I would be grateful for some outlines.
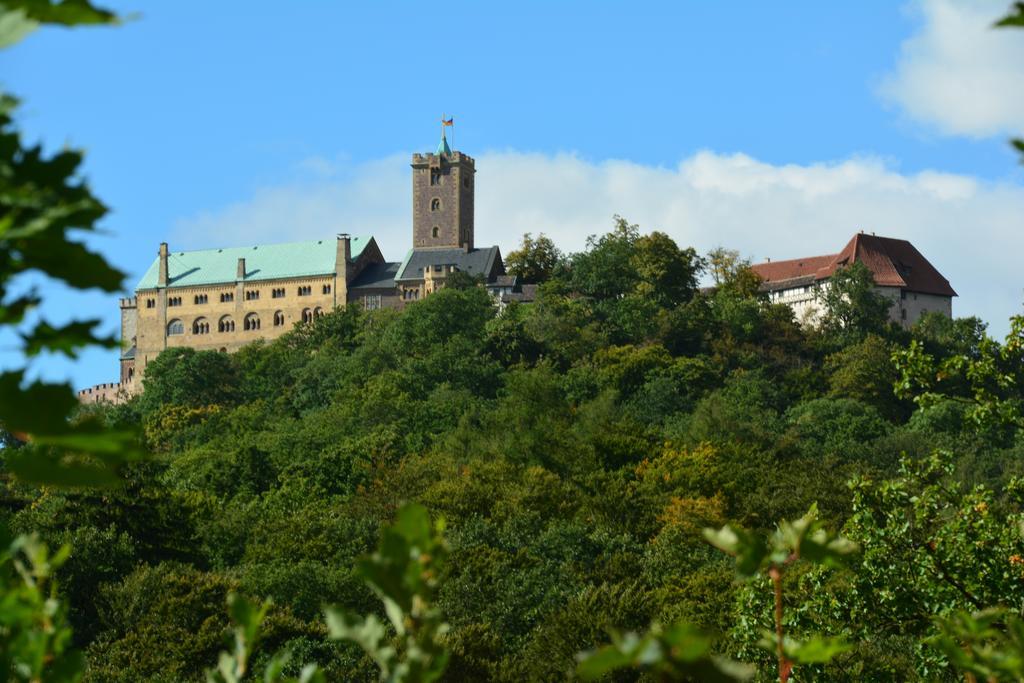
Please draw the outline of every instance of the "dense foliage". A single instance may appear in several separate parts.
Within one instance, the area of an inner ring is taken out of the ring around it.
[[[344,614],[385,615],[357,566],[404,501],[417,501],[446,522],[447,556],[431,600],[446,622],[447,680],[552,680],[574,672],[578,653],[606,643],[611,629],[645,631],[653,621],[720,633],[715,650],[773,676],[772,654],[758,645],[772,625],[773,595],[767,574],[738,584],[731,560],[704,541],[702,528],[729,524],[762,533],[818,504],[820,523],[859,544],[863,554],[847,566],[793,567],[784,574],[787,638],[822,634],[845,638],[829,662],[809,661],[802,676],[829,679],[955,677],[942,650],[926,642],[940,633],[932,616],[999,606],[1019,610],[1024,550],[1018,529],[1019,426],[1011,418],[997,429],[975,409],[981,402],[1009,400],[972,389],[975,370],[998,358],[997,375],[1021,362],[1019,345],[992,342],[977,321],[925,318],[911,334],[858,316],[836,331],[801,328],[786,309],[726,282],[704,293],[695,284],[704,260],[658,233],[646,236],[622,221],[551,275],[536,303],[498,311],[482,287],[448,288],[399,312],[340,309],[271,343],[255,343],[233,355],[180,349],[167,350],[147,371],[144,394],[127,404],[88,410],[114,427],[140,426],[154,459],[128,469],[125,487],[100,493],[7,487],[11,527],[73,548],[60,573],[76,643],[88,656],[88,680],[196,680],[216,660],[230,626],[224,600],[231,592],[271,601],[255,665],[281,650],[290,650],[290,676],[312,663],[329,679],[373,679],[377,668],[358,646],[330,638],[321,608],[331,604]],[[948,371],[921,402],[920,380],[906,380],[901,399],[894,391],[904,375],[920,378],[958,358],[962,381]],[[926,348],[927,368],[906,355]]]
[[[981,321],[928,314],[910,332],[889,325],[862,269],[849,268],[821,293],[822,326],[799,326],[790,311],[758,295],[756,278],[736,253],[720,248],[705,257],[617,217],[610,233],[591,237],[584,252],[563,255],[547,237],[528,238],[510,261],[524,279],[542,283],[536,303],[498,308],[470,278],[396,312],[346,308],[232,355],[174,348],[148,366],[144,394],[123,405],[76,409],[68,386],[24,383],[21,371],[0,375],[0,417],[4,426],[0,520],[0,675],[19,681],[560,680],[576,676],[590,680],[1022,680],[1024,676],[1024,437],[1024,318],[1014,318],[1006,341],[990,340]],[[80,155],[23,146],[5,101],[0,110],[0,325],[19,325],[38,298],[9,286],[22,274],[34,270],[81,288],[117,289],[121,275],[67,236],[69,229],[91,229],[105,210],[76,174]],[[40,23],[108,23],[114,17],[79,0],[6,2],[0,45],[20,37]],[[88,321],[56,329],[42,321],[21,332],[26,356],[100,342]],[[705,271],[717,286],[697,289]],[[1019,6],[1005,25],[1021,25]]]

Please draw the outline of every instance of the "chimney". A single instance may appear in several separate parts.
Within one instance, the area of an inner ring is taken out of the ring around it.
[[[236,278],[238,280],[244,280],[246,275],[246,264],[245,259],[246,258],[242,257],[238,259]]]
[[[158,286],[161,287],[166,287],[168,283],[168,244],[165,242],[161,242],[159,249],[159,263]]]
[[[341,263],[347,264],[351,262],[351,239],[349,233],[339,233],[337,237],[336,266],[336,272],[341,272],[340,267]]]

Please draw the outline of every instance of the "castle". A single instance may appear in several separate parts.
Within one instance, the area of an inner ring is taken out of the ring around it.
[[[873,276],[877,292],[891,301],[889,319],[907,329],[926,313],[932,311],[952,317],[952,297],[957,296],[949,282],[909,241],[860,233],[853,236],[840,253],[756,264],[750,268],[762,279],[761,289],[771,301],[790,305],[798,321],[810,324],[817,322],[821,312],[817,294],[820,287],[826,286],[829,279],[838,269],[856,262],[864,264]]]
[[[474,247],[475,160],[450,148],[443,129],[436,152],[412,155],[413,245],[401,262],[386,262],[373,236],[340,234],[334,239],[181,252],[172,252],[165,242],[130,298],[121,298],[121,337],[126,347],[120,358],[120,381],[97,385],[77,392],[82,402],[117,401],[139,392],[146,366],[165,349],[179,347],[232,352],[257,339],[276,339],[300,322],[309,322],[337,307],[357,302],[365,309],[399,308],[441,289],[450,275],[458,271],[480,278],[499,306],[510,300],[532,300],[535,285],[522,285],[506,274],[499,247]],[[758,264],[751,268],[762,280],[761,289],[769,300],[790,305],[799,321],[813,324],[820,314],[817,294],[837,269],[855,262],[864,263],[872,273],[878,291],[891,300],[890,318],[907,328],[930,310],[951,316],[954,291],[947,281],[909,241],[858,233],[839,253]]]
[[[358,301],[365,309],[398,308],[436,292],[455,271],[479,277],[499,302],[519,289],[515,278],[506,275],[499,247],[475,248],[474,239],[475,160],[450,148],[442,127],[441,140],[435,153],[412,155],[413,245],[402,262],[386,262],[373,236],[340,234],[335,239],[177,252],[162,243],[157,256],[136,287],[134,296],[120,299],[121,337],[125,346],[120,359],[120,381],[93,386],[77,393],[83,402],[115,401],[140,391],[146,366],[165,349],[179,347],[232,352],[256,339],[276,339],[299,322],[308,322],[337,307]]]

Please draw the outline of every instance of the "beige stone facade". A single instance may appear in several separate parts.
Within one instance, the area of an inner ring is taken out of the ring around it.
[[[450,275],[459,270],[482,280],[499,300],[498,281],[506,274],[498,247],[474,248],[475,161],[466,154],[450,150],[443,136],[436,154],[416,154],[412,156],[413,246],[403,262],[386,262],[373,236],[338,235],[336,241],[322,241],[176,252],[161,243],[158,254],[131,297],[121,299],[123,353],[120,362],[120,381],[79,391],[81,401],[110,400],[140,392],[147,365],[166,349],[184,347],[208,351],[232,352],[257,339],[274,340],[296,326],[341,306],[356,303],[368,310],[403,307],[442,288]]]

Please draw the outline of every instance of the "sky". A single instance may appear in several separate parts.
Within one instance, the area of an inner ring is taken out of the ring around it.
[[[477,160],[476,244],[514,249],[525,232],[548,234],[566,252],[583,249],[587,236],[609,230],[614,214],[704,252],[719,245],[735,249],[755,262],[837,252],[858,230],[911,240],[955,287],[954,315],[980,315],[1000,337],[1024,301],[1024,170],[1006,140],[1024,132],[1024,32],[989,28],[1008,10],[1008,1],[944,0],[762,3],[628,2],[373,3],[151,0],[108,4],[131,19],[117,28],[42,29],[0,55],[0,87],[23,99],[17,120],[27,139],[55,151],[66,145],[85,150],[84,178],[112,210],[91,244],[127,273],[126,296],[151,263],[162,240],[179,250],[330,237],[340,232],[375,235],[387,259],[400,260],[411,242],[410,154],[436,148],[442,114],[456,119],[450,142]],[[47,320],[99,317],[107,333],[119,330],[118,295],[73,292],[42,282]],[[74,361],[47,356],[33,362],[32,373],[84,386],[117,379],[117,352],[93,350]],[[18,362],[6,342],[0,365]]]

